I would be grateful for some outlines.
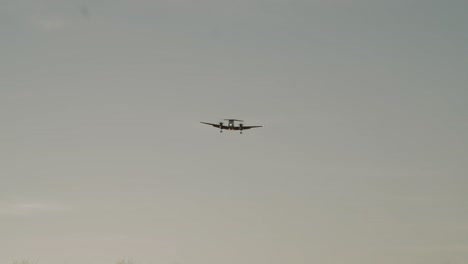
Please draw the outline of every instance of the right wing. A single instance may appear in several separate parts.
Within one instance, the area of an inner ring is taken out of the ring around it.
[[[213,126],[214,127],[220,128],[223,129],[228,129],[228,126],[226,126],[218,124],[208,123],[204,122],[200,122],[200,123]]]

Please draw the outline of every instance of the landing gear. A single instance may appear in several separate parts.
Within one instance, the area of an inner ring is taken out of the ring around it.
[[[221,122],[219,123],[220,133],[222,133],[223,127],[223,122]]]
[[[240,134],[242,134],[242,130],[241,129]]]

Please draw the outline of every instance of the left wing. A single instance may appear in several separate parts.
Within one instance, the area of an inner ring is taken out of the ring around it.
[[[258,126],[238,126],[233,129],[237,130],[245,130],[253,128],[264,127],[260,125]]]

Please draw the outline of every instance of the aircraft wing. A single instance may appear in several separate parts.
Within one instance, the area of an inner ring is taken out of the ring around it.
[[[242,126],[242,128],[238,127],[236,127],[236,130],[241,130],[239,129],[245,130],[253,128],[264,127],[260,125],[258,126]]]
[[[204,122],[200,122],[200,123],[213,126],[214,127],[225,129],[228,129],[228,126],[217,124],[210,123]]]

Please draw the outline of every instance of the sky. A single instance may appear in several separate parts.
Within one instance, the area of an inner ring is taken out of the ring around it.
[[[468,1],[402,0],[385,1],[365,0],[155,0],[0,0],[0,264],[25,259],[38,264],[105,264],[128,258],[136,264],[237,264],[241,263],[296,264],[468,264],[468,27]],[[198,122],[218,122],[224,118],[244,119],[246,125],[264,125],[242,133],[218,130]]]

